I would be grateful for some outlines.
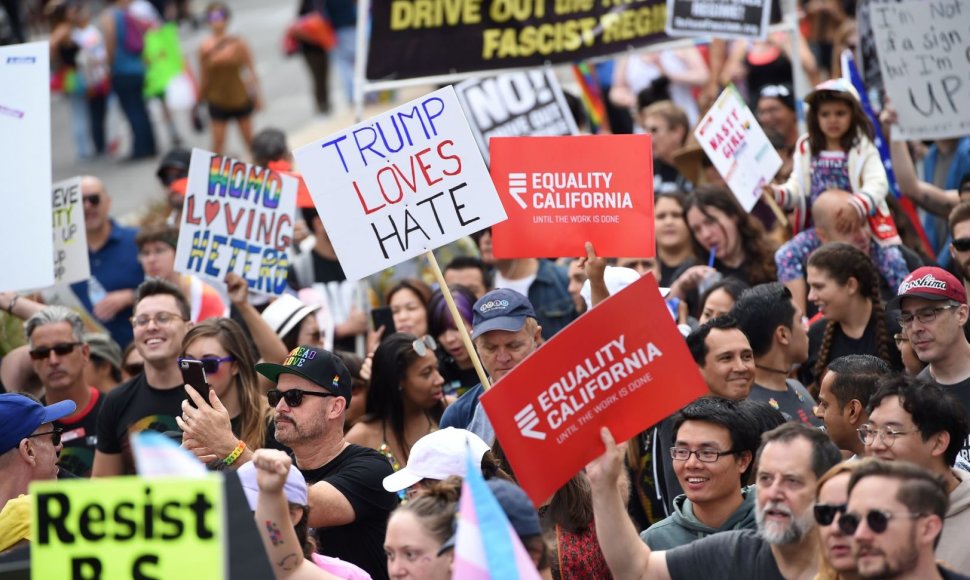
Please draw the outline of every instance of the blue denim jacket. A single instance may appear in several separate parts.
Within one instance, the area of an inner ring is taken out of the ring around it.
[[[568,278],[566,270],[557,266],[551,260],[541,259],[535,280],[529,288],[528,297],[536,313],[538,322],[542,329],[541,333],[543,338],[547,340],[578,317],[572,297],[568,292]]]

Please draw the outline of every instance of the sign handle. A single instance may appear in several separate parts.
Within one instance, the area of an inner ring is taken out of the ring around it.
[[[429,249],[426,253],[427,258],[431,266],[447,305],[467,351],[481,383],[486,391],[491,388],[490,383],[482,366],[469,334],[464,324],[459,324],[463,319],[458,311],[439,265],[433,253],[433,250]]]
[[[788,220],[785,214],[781,209],[773,197],[763,192],[762,197],[764,201],[772,211],[782,227],[787,227],[789,224]]]

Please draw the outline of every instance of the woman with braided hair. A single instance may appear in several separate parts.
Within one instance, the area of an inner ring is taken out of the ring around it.
[[[896,371],[903,367],[893,343],[893,333],[890,328],[895,322],[888,319],[880,293],[879,275],[870,257],[854,246],[846,243],[830,243],[822,246],[811,255],[808,261],[807,274],[809,289],[808,299],[814,303],[825,318],[814,323],[809,330],[809,357],[801,371],[801,378],[804,384],[812,386],[810,390],[816,395],[820,381],[830,361],[847,354],[870,354],[886,360]]]

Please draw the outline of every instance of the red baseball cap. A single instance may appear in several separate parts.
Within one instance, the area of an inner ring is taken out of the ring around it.
[[[967,295],[964,285],[951,273],[938,267],[924,266],[912,271],[900,285],[896,297],[889,302],[888,309],[900,309],[902,298],[911,297],[920,298],[937,301],[952,300],[962,304],[967,304]]]

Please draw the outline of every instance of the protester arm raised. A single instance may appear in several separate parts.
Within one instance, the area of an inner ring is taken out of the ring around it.
[[[248,285],[244,279],[234,272],[230,272],[226,277],[225,281],[231,302],[245,323],[262,361],[280,363],[287,357],[288,352],[282,340],[262,317],[253,305],[249,302]],[[264,393],[273,388],[274,384],[261,375],[258,375],[260,390]]]

